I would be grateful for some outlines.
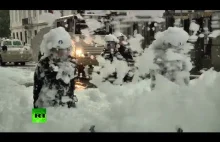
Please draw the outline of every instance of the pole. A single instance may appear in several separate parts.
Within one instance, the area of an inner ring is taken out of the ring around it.
[[[181,12],[181,25],[179,25],[183,27],[183,22],[182,13],[182,9]]]

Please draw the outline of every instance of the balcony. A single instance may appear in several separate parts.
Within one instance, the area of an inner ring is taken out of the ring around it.
[[[22,25],[25,29],[29,29],[33,27],[33,25],[32,18],[23,18],[22,21]]]

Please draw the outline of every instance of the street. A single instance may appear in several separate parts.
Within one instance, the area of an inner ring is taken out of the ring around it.
[[[30,62],[28,64],[27,62],[25,66],[17,65],[16,67],[13,63],[9,63],[4,67],[9,68],[19,68],[20,69],[34,71],[35,69],[36,63]]]
[[[89,80],[80,78],[76,78],[75,81],[75,89],[78,90],[83,90],[87,88],[96,88],[96,86],[90,83]],[[25,66],[20,66],[22,65],[15,66],[13,63],[7,64],[8,65],[4,67],[6,68],[15,68],[23,70],[24,72],[28,71],[26,72],[34,72],[36,65],[36,63],[30,62],[28,64],[27,62]],[[33,86],[33,82],[27,82],[22,85],[25,85],[26,87]],[[191,80],[199,77],[201,75],[190,75],[190,78]]]
[[[90,81],[86,79],[83,79],[77,78],[75,81],[75,89],[78,90],[83,90],[87,88],[95,88],[97,87],[92,84],[88,82]],[[13,63],[7,64],[8,65],[4,67],[6,68],[15,68],[23,70],[24,72],[26,71],[31,72],[29,71],[34,72],[36,65],[36,63],[30,62],[28,64],[27,62],[25,66],[20,66],[22,65],[15,66]],[[33,86],[33,82],[27,82],[22,85],[25,85],[26,87]]]
[[[0,95],[0,132],[132,132],[220,132],[220,94],[220,72],[220,10],[94,10],[0,10]]]
[[[150,81],[146,80],[133,84],[128,84],[121,86],[115,86],[103,83],[98,89],[86,89],[82,91],[75,90],[78,100],[76,109],[62,108],[52,108],[54,107],[47,108],[47,114],[48,122],[42,125],[33,124],[30,118],[33,105],[33,90],[32,86],[26,87],[21,83],[31,82],[33,77],[33,72],[30,66],[20,67],[9,66],[7,67],[0,67],[0,77],[2,82],[0,84],[1,96],[0,102],[1,108],[0,112],[1,116],[0,125],[0,131],[5,132],[84,132],[89,131],[90,127],[94,124],[96,132],[113,132],[115,131],[120,132],[129,131],[152,132],[163,131],[172,132],[177,131],[176,128],[182,128],[186,132],[195,132],[199,131],[204,132],[219,132],[219,91],[219,73],[214,71],[207,71],[202,77],[191,82],[189,87],[182,86],[178,86],[162,78],[158,82],[157,87],[155,91],[149,91]]]

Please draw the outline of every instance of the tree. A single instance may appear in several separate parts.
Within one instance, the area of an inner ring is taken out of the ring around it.
[[[9,37],[11,32],[10,29],[10,21],[9,10],[0,10],[0,37]]]

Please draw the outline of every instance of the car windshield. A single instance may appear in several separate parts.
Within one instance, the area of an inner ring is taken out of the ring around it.
[[[15,46],[19,46],[22,45],[20,41],[13,41],[13,45]]]
[[[12,45],[12,42],[10,41],[4,41],[3,45],[9,46],[7,45]]]

